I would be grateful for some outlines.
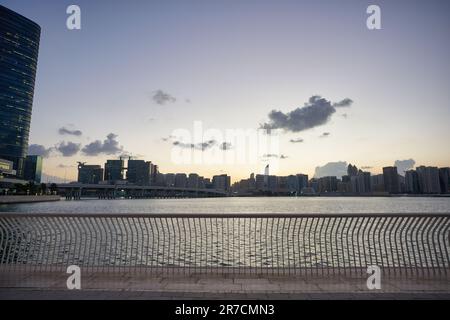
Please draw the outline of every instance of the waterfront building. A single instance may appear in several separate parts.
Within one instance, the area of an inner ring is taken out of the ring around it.
[[[13,169],[18,177],[23,177],[25,160],[28,150],[28,144],[34,92],[41,28],[36,23],[9,9],[0,5],[0,120],[0,158],[13,162]]]
[[[398,175],[397,171],[397,167],[393,167],[392,166],[388,167],[383,167],[383,176],[385,191],[392,194],[396,194],[400,193],[400,184]]]
[[[164,185],[168,187],[174,187],[175,185],[175,174],[173,173],[168,173],[164,175],[165,180],[165,184]]]
[[[11,161],[4,159],[0,159],[0,177],[5,177],[5,176],[9,177],[13,177],[16,176],[16,170],[14,170],[14,163]]]
[[[304,174],[297,174],[298,184],[298,190],[301,192],[302,189],[308,187],[308,175]]]
[[[199,175],[195,173],[190,173],[187,180],[187,187],[190,188],[196,189],[198,188],[199,180]]]
[[[411,194],[416,194],[420,192],[419,185],[419,178],[417,172],[414,170],[409,170],[405,172],[405,192]]]
[[[167,174],[157,173],[155,179],[152,183],[152,185],[157,186],[161,186],[163,187],[168,186],[166,178],[167,180]],[[174,183],[171,185],[169,186],[173,187],[174,187]],[[173,177],[175,176],[174,174]]]
[[[371,175],[370,179],[371,181],[371,190],[374,192],[383,192],[385,191],[384,180],[384,176],[383,174],[379,174],[377,175]]]
[[[290,193],[294,193],[299,194],[300,192],[299,184],[299,180],[297,176],[293,175],[289,175],[287,178],[287,191]]]
[[[446,168],[440,168],[439,171],[439,177],[440,183],[441,193],[449,193],[450,191],[450,168],[448,167]]]
[[[318,185],[317,186],[317,192],[322,193],[332,192],[336,192],[337,190],[337,183],[338,181],[336,176],[328,176],[326,177],[322,177],[317,180]]]
[[[86,165],[85,163],[79,162],[78,167],[78,177],[77,181],[80,183],[89,184],[97,184],[103,181],[104,172],[103,167],[102,169],[100,165]]]
[[[440,187],[439,172],[438,168],[436,167],[419,166],[416,169],[418,176],[420,193],[429,194],[436,194],[440,193],[441,189]]]
[[[151,161],[139,160],[132,160],[130,159],[128,160],[126,177],[128,182],[133,184],[140,185],[150,185],[153,167]]]
[[[221,174],[223,175],[217,175],[213,176],[212,182],[213,186],[214,189],[219,190],[227,191],[227,193],[230,189],[231,183],[231,177],[226,174]]]
[[[118,159],[114,160],[109,160],[105,163],[104,172],[104,180],[109,182],[112,183],[123,180],[124,163],[124,159]]]
[[[177,173],[175,176],[175,181],[174,186],[178,188],[185,188],[187,184],[187,178],[186,174],[182,173]]]
[[[360,170],[357,174],[356,176],[352,176],[350,177],[351,185],[351,191],[354,193],[370,193],[372,188],[371,187],[371,174],[368,172],[364,172]]]
[[[347,174],[350,178],[352,176],[356,176],[358,173],[358,169],[355,165],[349,164],[347,168]]]
[[[28,155],[25,160],[24,169],[24,180],[36,182],[34,183],[41,183],[42,169],[42,157],[38,155]]]
[[[255,189],[258,191],[265,191],[266,189],[265,179],[265,175],[257,174],[255,180]]]

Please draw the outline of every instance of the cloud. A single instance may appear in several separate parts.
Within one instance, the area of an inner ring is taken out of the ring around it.
[[[342,117],[346,119],[348,118],[348,114],[347,113],[343,113],[345,114],[342,114]]]
[[[77,144],[72,142],[61,142],[54,148],[58,151],[64,156],[62,157],[70,157],[76,154],[77,154],[81,147],[81,144]]]
[[[164,105],[168,103],[172,103],[176,102],[176,98],[172,96],[168,93],[161,90],[157,90],[153,93],[152,100],[159,105]]]
[[[104,141],[97,140],[83,147],[82,151],[85,155],[92,156],[96,156],[100,154],[115,155],[124,152],[122,146],[119,146],[119,142],[116,140],[117,136],[116,134],[110,133]]]
[[[60,168],[72,168],[76,166],[71,165],[59,164],[57,167]]]
[[[64,127],[61,127],[58,131],[60,135],[65,135],[65,134],[69,135],[80,136],[82,135],[82,131],[78,130],[71,130]]]
[[[361,169],[365,170],[369,170],[373,168],[372,166],[362,166]]]
[[[274,129],[282,129],[293,132],[298,132],[319,126],[327,123],[335,112],[337,107],[350,106],[353,102],[351,99],[347,98],[337,103],[333,103],[320,96],[317,95],[310,97],[309,101],[302,107],[297,108],[289,112],[285,113],[281,111],[273,110],[268,114],[269,122],[261,125],[260,127],[267,130]]]
[[[290,139],[290,142],[293,143],[301,143],[305,141],[301,138],[297,138],[295,139]]]
[[[330,162],[326,164],[323,166],[317,166],[315,169],[314,178],[318,178],[328,176],[335,176],[339,178],[340,178],[344,175],[347,175],[347,162],[339,161],[337,162]]]
[[[397,171],[400,175],[404,176],[406,171],[412,169],[416,163],[415,160],[411,159],[406,159],[408,160],[396,160],[394,164],[395,167],[397,167]]]
[[[321,136],[318,137],[324,138],[330,136],[330,133],[328,132],[324,132],[324,134],[323,132]]]
[[[218,141],[214,140],[210,140],[205,142],[199,143],[186,143],[179,141],[174,141],[172,144],[175,146],[182,148],[186,148],[200,150],[204,151],[216,145]]]
[[[288,156],[281,154],[282,155],[272,154],[265,154],[264,153],[263,158],[272,158],[287,159],[288,157]]]
[[[337,108],[342,107],[349,107],[353,104],[353,100],[349,98],[346,98],[340,101],[341,102],[333,103],[333,106]]]
[[[232,144],[228,142],[223,142],[223,143],[219,145],[219,147],[220,149],[225,151],[230,149],[232,148]]]
[[[37,144],[31,144],[30,146],[29,144],[28,153],[30,155],[37,155],[41,156],[45,158],[48,158],[53,150],[53,148],[46,148],[45,146]]]

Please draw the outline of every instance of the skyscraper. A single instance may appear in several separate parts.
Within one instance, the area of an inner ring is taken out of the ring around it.
[[[85,163],[79,162],[78,167],[78,182],[86,184],[97,184],[101,181],[103,181],[103,174],[104,172],[103,167],[102,169],[100,165],[86,165]]]
[[[123,180],[124,160],[122,159],[117,159],[115,160],[109,160],[105,163],[105,167],[104,173],[105,175],[103,180],[113,182]]]
[[[400,184],[398,176],[397,167],[383,167],[383,178],[385,187],[385,191],[386,191],[393,194],[400,193]]]
[[[12,161],[18,176],[23,176],[25,158],[27,153],[36,73],[40,38],[40,26],[34,22],[7,8],[0,5],[0,158]]]
[[[152,172],[152,167],[151,162],[142,160],[128,160],[127,177],[128,182],[139,185],[150,185],[150,179]]]
[[[416,170],[418,175],[419,187],[421,193],[428,194],[437,194],[441,192],[439,177],[439,171],[437,167],[432,167],[420,166],[416,168]]]
[[[28,155],[25,160],[24,171],[24,179],[29,181],[33,181],[36,183],[41,183],[42,169],[42,157],[38,155]]]

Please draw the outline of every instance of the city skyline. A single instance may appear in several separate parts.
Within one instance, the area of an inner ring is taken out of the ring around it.
[[[281,130],[279,153],[274,155],[279,163],[279,176],[301,171],[313,177],[317,166],[324,167],[329,163],[352,162],[376,175],[383,168],[411,158],[416,165],[448,167],[450,163],[447,135],[449,67],[447,62],[450,46],[445,33],[450,25],[444,13],[450,4],[439,2],[380,2],[383,20],[383,30],[368,30],[365,25],[367,4],[353,1],[337,4],[326,1],[319,4],[310,1],[294,2],[249,1],[230,6],[199,1],[186,6],[176,1],[167,3],[139,2],[132,6],[114,1],[103,4],[79,1],[83,22],[81,30],[70,31],[65,26],[67,4],[44,0],[38,5],[25,1],[1,1],[3,5],[37,22],[42,30],[30,139],[34,151],[45,156],[43,171],[48,175],[76,180],[76,160],[99,165],[125,152],[158,164],[161,172],[194,172],[210,177],[224,172],[231,175],[233,182],[263,171],[269,159],[260,159],[257,164],[223,165],[200,164],[176,165],[170,158],[171,148],[181,148],[185,145],[170,138],[174,130],[181,128],[191,130],[195,121],[202,121],[204,127],[224,131],[228,129],[256,129],[262,126]],[[321,118],[311,117],[307,125],[299,125],[304,107],[325,108],[328,113]],[[414,13],[402,9],[414,5]],[[195,145],[206,141],[184,141]]]

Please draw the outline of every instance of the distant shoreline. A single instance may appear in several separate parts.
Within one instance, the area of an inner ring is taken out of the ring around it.
[[[4,195],[0,196],[0,204],[11,204],[30,203],[41,202],[60,201],[62,198],[58,195],[7,195]]]

